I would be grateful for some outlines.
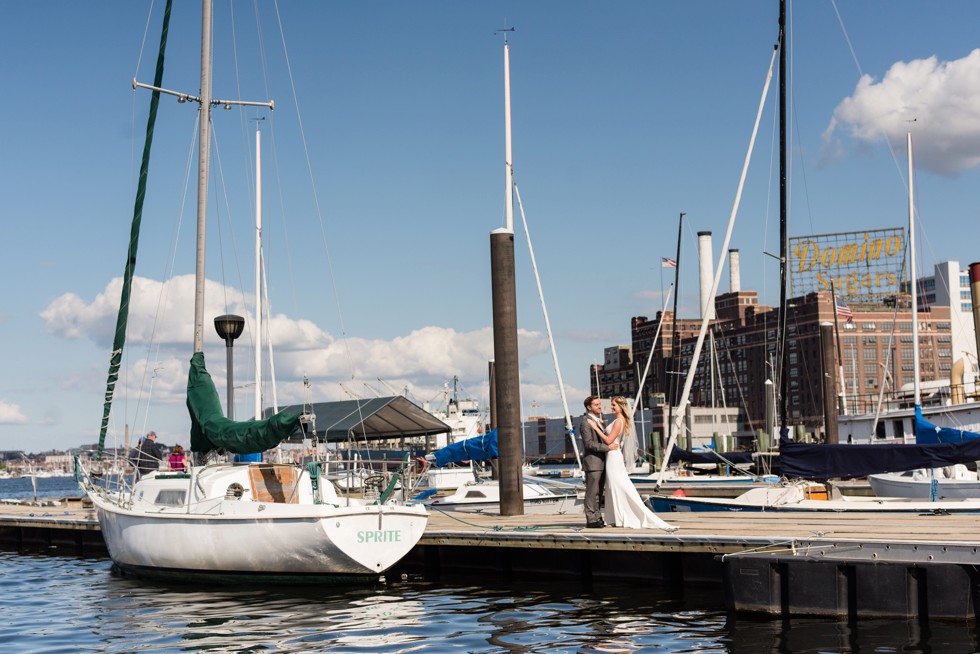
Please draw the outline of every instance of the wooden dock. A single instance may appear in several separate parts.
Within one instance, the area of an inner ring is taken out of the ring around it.
[[[976,620],[980,597],[980,517],[960,514],[918,514],[743,512],[679,513],[663,516],[680,529],[675,532],[613,528],[585,529],[583,516],[522,515],[513,517],[433,511],[421,542],[390,574],[422,575],[433,580],[478,577],[504,582],[527,578],[576,580],[588,584],[610,581],[640,581],[679,591],[692,586],[722,589],[729,607],[734,611],[782,616],[821,615],[843,618],[876,616]],[[0,505],[0,543],[23,550],[54,549],[85,555],[106,555],[94,511],[77,501],[54,506]]]

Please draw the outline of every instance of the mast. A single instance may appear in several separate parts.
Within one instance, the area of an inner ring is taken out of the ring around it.
[[[212,0],[202,0],[202,33],[199,123],[197,235],[195,286],[194,353],[203,352],[204,299],[205,285],[205,262],[206,212],[209,175],[210,141],[211,80],[212,56]]]
[[[921,405],[920,390],[920,366],[918,327],[917,315],[918,311],[917,292],[915,233],[914,210],[913,156],[912,147],[912,135],[910,130],[907,134],[908,186],[909,241],[910,261],[912,324],[914,381],[914,403],[917,408]]]
[[[668,414],[664,444],[670,440],[673,423],[673,408],[678,399],[676,395],[676,364],[678,356],[680,338],[677,319],[679,288],[679,272],[680,266],[682,229],[685,213],[681,212],[679,218],[674,271],[675,269],[672,327],[671,351],[665,384],[667,390]]]
[[[514,228],[514,187],[513,164],[512,134],[511,96],[509,44],[505,33],[504,44],[504,54],[505,136],[505,200],[506,220],[505,229],[513,234]]]
[[[256,135],[256,160],[255,167],[256,173],[255,262],[255,291],[256,295],[255,308],[255,416],[256,420],[262,420],[262,330],[263,296],[261,267],[262,241],[262,206],[261,183],[261,133],[257,126]]]
[[[779,0],[779,27],[778,32],[779,52],[779,130],[780,224],[780,300],[778,316],[779,342],[778,346],[780,391],[779,405],[780,431],[788,429],[787,411],[788,391],[788,377],[786,368],[787,302],[787,268],[788,258],[787,213],[786,108],[786,13],[785,0]]]

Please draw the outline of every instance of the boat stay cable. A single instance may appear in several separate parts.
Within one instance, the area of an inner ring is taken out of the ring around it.
[[[566,432],[572,444],[578,467],[582,468],[581,458],[576,440],[559,364],[554,340],[537,265],[525,213],[515,178],[514,185],[514,192],[520,212],[538,292],[556,375],[558,387],[563,407],[566,426]]]

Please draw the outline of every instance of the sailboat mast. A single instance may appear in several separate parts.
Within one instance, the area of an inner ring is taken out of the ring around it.
[[[255,166],[256,176],[255,255],[255,292],[256,296],[255,305],[255,392],[254,396],[255,420],[262,420],[262,318],[263,310],[262,267],[262,205],[261,182],[261,133],[257,126],[256,133],[256,159]]]
[[[505,188],[506,230],[513,234],[514,228],[514,187],[513,164],[512,137],[511,94],[509,44],[505,34],[504,43],[504,64],[505,126]]]
[[[205,268],[206,212],[209,172],[210,136],[212,25],[212,0],[202,0],[202,26],[201,81],[199,116],[199,152],[197,226],[197,238],[195,290],[194,353],[203,352]]]
[[[665,426],[665,443],[671,439],[671,431],[673,424],[673,408],[678,401],[677,394],[677,362],[679,358],[679,346],[680,338],[677,315],[678,309],[679,283],[679,274],[681,259],[681,243],[683,224],[683,220],[686,214],[682,211],[679,216],[678,233],[674,264],[674,296],[673,300],[672,333],[670,356],[665,384],[667,390],[668,414],[667,422]]]
[[[913,341],[913,366],[916,373],[914,377],[914,403],[916,407],[921,405],[919,341],[917,312],[918,314],[916,257],[915,238],[914,203],[912,134],[908,131],[907,136],[908,184],[909,241],[910,261],[911,291],[912,333]]]
[[[788,375],[786,373],[787,297],[788,273],[787,198],[786,87],[787,68],[786,45],[786,11],[785,0],[779,1],[779,118],[780,234],[780,297],[778,325],[781,340],[777,349],[779,356],[780,402],[779,412],[781,429],[787,428]]]

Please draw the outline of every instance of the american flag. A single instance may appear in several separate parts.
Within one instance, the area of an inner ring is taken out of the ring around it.
[[[676,268],[677,265],[675,260],[671,258],[662,257],[662,268]]]
[[[851,310],[842,299],[836,298],[835,302],[836,304],[836,312],[838,316],[845,318],[847,323],[851,323],[853,320],[853,314]]]

